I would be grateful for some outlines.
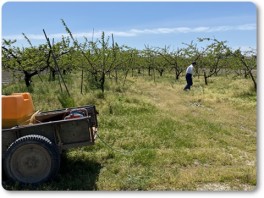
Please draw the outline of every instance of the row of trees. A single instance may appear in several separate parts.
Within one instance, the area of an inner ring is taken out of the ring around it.
[[[132,75],[138,74],[142,74],[147,71],[147,75],[151,75],[155,78],[157,72],[159,76],[163,76],[164,72],[174,72],[176,82],[184,72],[186,68],[192,61],[196,61],[198,65],[196,72],[199,76],[203,76],[206,86],[208,83],[208,78],[217,75],[223,71],[251,78],[254,85],[255,90],[257,90],[257,84],[255,72],[257,67],[257,56],[254,50],[243,52],[239,49],[235,50],[231,50],[227,45],[227,41],[220,41],[214,38],[198,38],[196,43],[184,44],[185,47],[172,50],[167,45],[163,48],[158,48],[147,46],[142,50],[138,50],[124,45],[120,46],[114,39],[114,34],[110,37],[106,37],[103,31],[101,38],[97,40],[85,38],[83,42],[79,42],[74,37],[66,23],[62,19],[62,23],[69,36],[65,37],[63,35],[61,41],[55,43],[53,39],[52,43],[44,32],[47,42],[38,46],[33,46],[25,34],[23,34],[30,47],[23,48],[15,47],[15,41],[2,39],[2,68],[11,72],[23,72],[25,83],[27,87],[31,86],[32,77],[39,74],[44,71],[49,72],[49,80],[55,80],[57,74],[59,79],[64,80],[62,76],[74,70],[81,71],[82,82],[81,91],[83,86],[84,74],[89,75],[89,83],[105,92],[105,84],[107,77],[114,78],[117,84],[122,77],[122,83],[124,83],[129,72],[131,71]],[[201,44],[206,47],[198,47]]]

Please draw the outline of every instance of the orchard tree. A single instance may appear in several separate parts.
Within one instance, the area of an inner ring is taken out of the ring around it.
[[[134,70],[137,69],[138,69],[139,72],[138,62],[139,63],[138,59],[139,53],[139,51],[133,48],[131,48],[127,46],[123,46],[121,49],[120,53],[120,57],[118,59],[119,64],[120,62],[118,69],[120,69],[124,74],[123,87],[124,85],[129,71],[131,68],[131,72],[132,78],[134,75]]]
[[[168,67],[169,63],[165,61],[164,60],[164,59],[160,54],[156,52],[155,59],[155,67],[158,72],[160,77],[162,77],[164,72],[166,72],[164,71],[168,69]]]
[[[231,51],[230,50],[226,44],[226,41],[218,41],[217,39],[203,38],[204,39],[199,39],[200,42],[206,41],[210,41],[213,42],[209,44],[203,52],[203,57],[202,55],[200,62],[199,60],[199,64],[203,65],[204,67],[203,71],[204,75],[205,84],[208,85],[208,78],[212,77],[213,75],[217,75],[219,71],[220,71],[224,68],[224,64],[221,63],[231,55]]]
[[[155,53],[154,48],[149,46],[150,45],[145,45],[145,49],[142,52],[144,63],[145,68],[147,68],[148,74],[148,76],[151,76],[151,71],[153,71],[153,75],[155,75],[154,71],[155,67],[154,61],[155,63],[154,57],[155,59]]]
[[[249,75],[253,83],[255,91],[257,91],[257,79],[256,81],[257,76],[253,73],[256,72],[257,68],[257,55],[255,51],[256,50],[249,50],[242,53],[240,49],[238,49],[232,53],[234,57],[236,57],[240,63],[241,63],[243,68],[245,72],[245,78],[248,74]]]
[[[118,44],[114,42],[114,37],[112,34],[111,39],[112,42],[110,44],[110,37],[105,37],[105,33],[103,31],[102,34],[101,39],[96,39],[98,40],[89,42],[88,48],[85,52],[81,47],[81,44],[74,38],[72,33],[64,21],[63,19],[62,22],[64,26],[66,31],[70,36],[73,41],[74,47],[81,52],[87,62],[88,67],[87,69],[93,77],[94,82],[96,86],[101,89],[102,93],[104,93],[105,89],[106,75],[113,70],[116,66],[117,57],[118,57],[119,48]]]
[[[183,49],[179,48],[176,50],[170,52],[168,47],[165,46],[165,47],[161,49],[157,52],[164,60],[165,61],[167,66],[171,67],[175,72],[175,80],[178,80],[179,78],[179,77],[184,70],[185,63],[184,60],[185,60],[184,53]]]
[[[2,46],[2,53],[3,69],[13,72],[20,72],[24,74],[24,78],[25,84],[29,88],[32,82],[32,77],[39,74],[40,72],[45,70],[48,66],[47,67],[46,61],[48,57],[47,50],[47,46],[45,45],[40,45],[37,47],[32,46],[30,42],[30,47],[21,49],[18,47],[13,46],[13,45],[16,41],[7,40],[3,39]]]

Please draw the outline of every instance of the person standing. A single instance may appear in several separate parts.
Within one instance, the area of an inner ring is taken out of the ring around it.
[[[187,84],[184,88],[185,91],[190,90],[190,89],[193,84],[192,78],[194,66],[196,65],[196,62],[192,62],[192,63],[191,65],[187,67],[186,72],[186,80]]]

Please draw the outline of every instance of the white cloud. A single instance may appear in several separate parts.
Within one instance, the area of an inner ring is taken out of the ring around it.
[[[239,30],[255,30],[256,29],[256,25],[254,24],[244,24],[246,25],[241,25],[236,28]]]
[[[115,37],[134,37],[142,35],[161,34],[177,34],[198,33],[216,32],[237,31],[245,31],[256,30],[256,24],[242,24],[244,25],[232,26],[224,26],[202,27],[204,26],[198,27],[182,27],[164,28],[142,29],[132,29],[125,31],[105,31],[105,35],[109,37],[112,33]],[[93,36],[95,38],[100,38],[101,36],[102,31],[98,31],[94,32],[85,32],[73,33],[73,35],[76,39],[81,38],[85,37],[90,38]],[[26,34],[27,37],[31,40],[43,40],[45,39],[44,35],[40,34]],[[12,39],[21,40],[25,39],[23,35],[12,35],[8,36],[3,36],[3,38],[8,39]],[[57,33],[55,34],[51,34],[47,36],[50,38],[59,39],[63,36],[68,36],[67,33]]]

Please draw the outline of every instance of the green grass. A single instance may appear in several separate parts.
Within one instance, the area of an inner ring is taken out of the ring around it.
[[[62,104],[59,99],[63,97],[61,93],[57,82],[41,82],[35,80],[32,95],[36,110],[49,110],[58,109],[71,104],[78,106],[89,104],[95,104],[99,113],[98,119],[99,123],[99,136],[94,146],[78,148],[69,150],[62,155],[61,169],[55,180],[38,186],[21,186],[7,182],[3,182],[4,188],[11,190],[111,190],[233,190],[254,190],[257,183],[257,167],[256,140],[257,136],[256,119],[256,94],[252,89],[252,82],[248,79],[234,79],[226,77],[213,77],[208,86],[204,85],[203,79],[194,78],[194,84],[190,93],[182,90],[185,84],[183,76],[179,81],[175,82],[169,78],[156,78],[156,82],[146,77],[133,78],[129,77],[125,86],[109,82],[104,96],[100,91],[87,89],[84,94],[80,94],[80,81],[68,79],[69,90],[72,95],[68,103]],[[25,91],[25,87],[20,84],[3,87],[2,93]]]

